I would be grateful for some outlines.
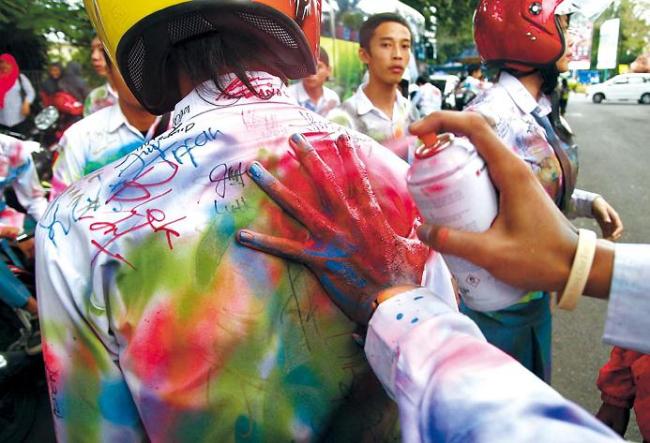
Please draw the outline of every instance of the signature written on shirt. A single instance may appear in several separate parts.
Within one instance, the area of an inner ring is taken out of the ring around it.
[[[145,230],[163,235],[170,250],[174,247],[173,240],[181,236],[177,224],[188,217],[169,218],[160,202],[174,192],[173,181],[181,167],[191,164],[194,168],[199,167],[195,151],[224,136],[220,130],[208,129],[184,138],[184,131],[180,131],[182,137],[165,146],[161,143],[170,138],[153,140],[127,155],[109,167],[98,171],[67,192],[51,205],[39,225],[48,232],[48,237],[56,246],[56,234],[69,235],[72,225],[83,220],[88,223],[88,229],[96,235],[90,242],[96,251],[93,262],[103,254],[135,268],[119,251],[113,249],[115,242],[126,235]],[[237,169],[225,167],[224,173],[218,166],[211,174],[210,180],[215,183],[217,195],[221,192],[225,197],[225,183],[239,180],[243,187],[242,168],[241,163]],[[102,203],[99,199],[107,193],[108,197]]]

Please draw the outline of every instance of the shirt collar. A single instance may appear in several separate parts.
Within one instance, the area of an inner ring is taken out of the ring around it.
[[[383,111],[376,107],[366,95],[363,89],[367,84],[361,84],[358,88],[355,94],[355,99],[357,102],[357,112],[360,116],[368,113],[374,110],[382,115],[384,115]],[[396,104],[401,107],[406,102],[406,98],[404,98],[398,91],[396,94]]]
[[[128,125],[126,118],[121,111],[119,104],[115,102],[115,104],[111,106],[108,118],[108,131],[112,133],[117,131],[122,125]]]
[[[525,114],[535,114],[540,117],[550,114],[551,110],[551,105],[549,99],[543,94],[539,101],[537,101],[535,99],[517,78],[507,72],[504,71],[500,73],[498,84],[505,89],[510,96],[512,100],[520,109]]]
[[[227,74],[219,77],[219,82],[225,87],[223,92],[218,89],[211,79],[199,85],[178,103],[174,109],[172,122],[174,126],[178,126],[205,108],[226,107],[236,105],[273,102],[286,104],[295,106],[295,102],[291,98],[283,81],[279,78],[262,71],[248,71],[246,74],[253,88],[260,94],[261,98],[249,91],[246,85],[233,74]]]
[[[110,110],[108,118],[108,133],[114,133],[124,126],[132,133],[142,140],[149,140],[152,136],[157,126],[160,121],[161,117],[157,117],[145,136],[137,129],[130,124],[122,112],[118,102],[116,103],[109,108]]]

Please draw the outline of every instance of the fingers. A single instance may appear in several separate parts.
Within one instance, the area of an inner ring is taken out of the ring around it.
[[[271,174],[258,162],[253,162],[248,169],[248,174],[265,193],[287,212],[310,231],[320,236],[328,234],[332,235],[335,233],[333,227],[324,216],[292,191],[285,186]]]
[[[417,228],[417,234],[421,241],[430,246],[436,251],[449,254],[463,258],[483,267],[483,263],[490,258],[485,254],[485,235],[480,233],[458,231],[450,228],[428,224],[423,224]]]
[[[518,175],[530,173],[529,169],[517,155],[505,146],[492,129],[484,117],[479,114],[472,112],[439,111],[431,114],[422,120],[411,125],[409,130],[413,135],[422,136],[433,133],[438,134],[445,132],[450,132],[468,137],[476,149],[486,162],[494,183],[500,189],[506,189],[509,185],[517,186],[511,176],[513,168],[519,171]]]
[[[609,214],[610,219],[613,230],[609,238],[614,241],[620,239],[624,231],[624,227],[619,215],[614,209],[610,207]]]
[[[236,237],[241,245],[276,256],[279,256],[294,261],[305,263],[305,247],[300,243],[289,239],[271,236],[248,230],[239,230]]]
[[[336,143],[344,166],[348,180],[348,185],[351,189],[351,192],[359,206],[359,210],[367,217],[377,217],[381,211],[375,195],[370,183],[366,168],[359,157],[356,148],[347,134],[343,134],[337,139]]]
[[[295,134],[290,137],[289,141],[297,155],[301,164],[306,170],[321,197],[325,200],[324,203],[330,206],[340,201],[346,203],[344,195],[337,182],[333,171],[323,160],[319,154],[309,142],[300,134]]]
[[[603,198],[599,197],[592,203],[594,215],[600,225],[603,232],[603,237],[610,240],[614,241],[618,240],[622,236],[624,228],[620,217],[616,210]]]

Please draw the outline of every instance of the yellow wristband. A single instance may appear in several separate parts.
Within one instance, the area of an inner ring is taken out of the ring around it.
[[[577,249],[567,283],[557,306],[561,309],[567,310],[571,310],[575,309],[579,298],[582,294],[586,285],[595,255],[597,238],[595,232],[588,230],[580,229],[579,232]]]
[[[372,305],[373,313],[380,304],[389,299],[404,292],[407,292],[412,290],[418,288],[418,286],[410,285],[401,285],[388,288],[379,292],[377,296]]]

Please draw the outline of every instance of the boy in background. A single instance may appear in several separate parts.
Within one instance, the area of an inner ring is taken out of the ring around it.
[[[317,68],[317,73],[306,77],[288,88],[288,94],[297,101],[300,106],[324,116],[334,108],[340,104],[340,99],[337,93],[333,90],[325,86],[325,82],[329,79],[332,71],[330,65],[329,57],[326,51],[321,46]]]

